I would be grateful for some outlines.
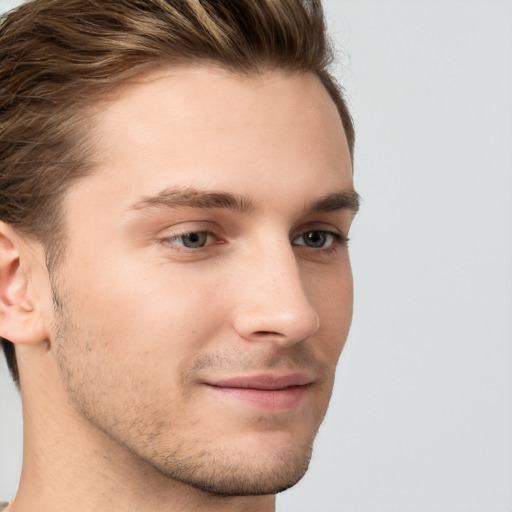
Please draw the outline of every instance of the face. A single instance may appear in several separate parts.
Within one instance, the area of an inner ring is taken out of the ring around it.
[[[67,243],[65,256],[52,279],[57,307],[51,333],[53,352],[70,401],[84,421],[166,477],[218,494],[273,494],[294,484],[304,473],[309,462],[312,442],[327,409],[337,361],[348,333],[352,310],[352,280],[346,239],[355,207],[349,151],[336,108],[316,76],[273,72],[247,78],[208,68],[189,68],[157,73],[128,88],[96,118],[103,162],[95,172],[72,186],[65,199]]]

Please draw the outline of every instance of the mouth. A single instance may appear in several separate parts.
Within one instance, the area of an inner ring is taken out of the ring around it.
[[[208,382],[205,383],[216,395],[230,401],[241,402],[251,407],[266,411],[277,412],[292,410],[300,406],[306,398],[313,383],[312,379],[304,374],[297,373],[284,375],[266,374],[250,376],[240,376]]]

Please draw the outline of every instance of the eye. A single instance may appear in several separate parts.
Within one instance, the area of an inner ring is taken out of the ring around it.
[[[196,249],[204,247],[210,241],[211,235],[205,231],[199,232],[193,232],[169,238],[169,242],[188,248],[192,249]]]
[[[311,230],[303,233],[292,241],[293,244],[305,246],[311,248],[329,248],[336,244],[342,243],[345,239],[340,235],[333,232],[321,230]]]

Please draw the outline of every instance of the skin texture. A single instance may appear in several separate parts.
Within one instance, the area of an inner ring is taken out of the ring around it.
[[[8,510],[19,512],[31,510],[274,511],[274,494],[296,483],[307,470],[313,439],[324,416],[332,390],[336,364],[348,333],[352,312],[352,279],[346,238],[354,213],[350,200],[353,187],[349,152],[337,109],[318,79],[312,75],[271,72],[246,78],[206,66],[159,71],[130,86],[98,111],[97,126],[101,164],[93,174],[72,185],[65,199],[66,252],[57,269],[49,276],[41,247],[0,224],[2,247],[2,335],[17,342],[25,425],[25,456],[20,490]]]

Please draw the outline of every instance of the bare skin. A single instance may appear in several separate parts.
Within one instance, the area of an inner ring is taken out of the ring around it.
[[[158,72],[127,88],[96,117],[102,163],[91,175],[73,184],[65,197],[67,245],[64,258],[50,276],[45,264],[43,247],[0,223],[1,335],[15,342],[20,371],[24,420],[24,457],[21,484],[8,512],[173,511],[274,512],[276,493],[296,483],[307,470],[313,439],[324,416],[332,390],[336,364],[348,334],[352,312],[352,279],[346,239],[356,208],[348,146],[336,107],[316,76],[270,72],[247,78],[210,68],[196,67]]]

